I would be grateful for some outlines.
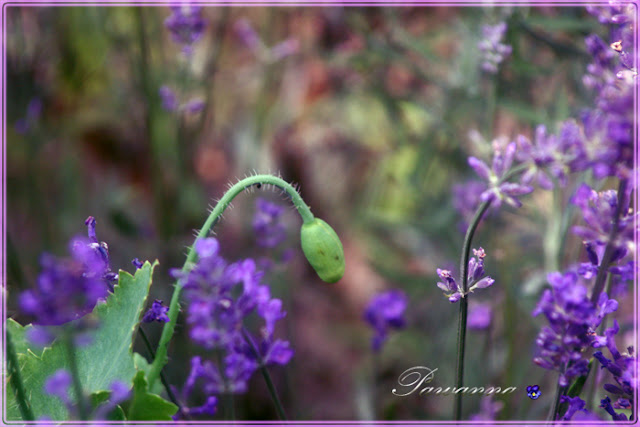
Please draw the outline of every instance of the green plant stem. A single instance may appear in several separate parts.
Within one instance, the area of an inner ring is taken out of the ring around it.
[[[163,372],[160,370],[160,379],[170,399],[178,408],[178,412],[182,413],[189,419],[188,413],[182,411],[182,406],[175,395],[171,389],[169,384]],[[155,353],[148,338],[141,325],[139,327],[139,331],[144,343],[147,350],[150,354],[151,358],[154,359],[155,357]]]
[[[472,239],[479,224],[486,211],[490,206],[493,200],[489,200],[482,203],[477,209],[465,235],[460,263],[461,279],[462,286],[460,290],[463,296],[460,301],[458,328],[458,333],[456,377],[456,389],[463,386],[464,366],[468,304],[467,293],[468,289],[468,263],[471,250]],[[462,393],[455,393],[454,408],[454,417],[457,421],[461,420],[462,414]],[[509,171],[501,178],[498,184],[500,184],[526,169],[526,165],[520,164]]]
[[[468,285],[468,262],[471,249],[472,238],[482,217],[491,204],[492,199],[484,202],[478,207],[466,233],[463,248],[460,267],[461,274],[462,292],[463,296],[460,300],[458,331],[458,343],[456,377],[456,388],[462,387],[463,383],[465,346],[468,308],[468,299],[466,294]],[[462,412],[462,393],[455,393],[454,410],[454,416],[455,420],[461,420]]]
[[[8,329],[5,329],[6,335],[6,348],[8,365],[7,367],[10,378],[11,385],[14,391],[21,415],[24,421],[33,421],[35,418],[27,396],[25,391],[21,373],[16,352],[11,339],[11,335]]]
[[[284,409],[269,373],[259,352],[248,331],[243,330],[243,335],[245,339],[252,349],[258,361],[260,368],[262,374],[277,411],[279,417],[282,421],[286,421],[287,419]]]
[[[615,249],[614,246],[614,242],[617,236],[620,217],[622,212],[623,204],[627,186],[627,179],[622,179],[619,183],[617,197],[618,197],[616,210],[608,240],[597,274],[593,290],[591,297],[591,301],[594,305],[597,304],[599,297],[604,287],[609,266]]]
[[[79,373],[75,350],[75,346],[73,342],[73,334],[68,331],[65,332],[64,341],[69,362],[69,368],[71,372],[72,384],[74,391],[76,395],[78,412],[81,420],[88,420],[89,411],[88,410],[87,402],[84,395]]]
[[[181,272],[187,272],[192,266],[196,259],[195,244],[198,240],[207,237],[211,229],[217,222],[224,211],[235,197],[246,189],[254,185],[270,185],[278,187],[287,193],[305,223],[313,222],[314,217],[309,208],[293,186],[280,178],[270,175],[255,175],[241,180],[233,185],[229,189],[218,202],[208,217],[190,249]],[[167,353],[169,344],[174,332],[180,308],[179,301],[182,285],[179,280],[175,285],[169,308],[168,314],[170,321],[165,323],[155,356],[148,377],[149,388],[151,389],[158,378],[161,371],[168,361]]]

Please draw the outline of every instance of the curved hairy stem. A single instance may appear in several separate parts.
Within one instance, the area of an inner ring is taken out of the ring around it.
[[[293,186],[280,178],[270,175],[255,175],[241,180],[230,187],[216,205],[205,222],[189,251],[185,262],[182,268],[182,272],[187,272],[192,266],[196,259],[195,244],[198,240],[207,237],[211,229],[217,222],[222,214],[234,198],[246,189],[252,186],[272,185],[281,189],[290,197],[293,204],[297,209],[305,224],[310,223],[315,219],[309,208]],[[178,280],[175,285],[168,312],[169,322],[165,323],[154,360],[148,375],[149,390],[158,378],[161,371],[168,361],[167,353],[168,347],[174,332],[180,308],[179,301],[182,286]]]

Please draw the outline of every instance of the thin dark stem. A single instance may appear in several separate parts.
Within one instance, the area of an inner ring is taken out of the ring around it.
[[[558,412],[560,404],[560,398],[561,396],[566,394],[567,386],[564,387],[558,386],[556,388],[556,393],[554,399],[554,405],[552,411],[549,415],[548,420],[551,421],[555,421],[558,414]]]
[[[14,391],[21,415],[24,421],[31,421],[35,420],[34,415],[24,388],[22,377],[20,370],[16,352],[12,342],[10,332],[5,328],[6,336],[6,347],[8,363],[7,367],[10,378],[11,385]]]
[[[81,420],[88,420],[88,409],[84,395],[77,363],[75,348],[73,341],[73,336],[70,332],[66,332],[65,343],[69,364],[69,368],[71,372],[73,388],[76,395],[78,412]]]
[[[493,200],[489,200],[482,203],[476,211],[467,231],[464,241],[460,267],[461,274],[462,292],[463,296],[460,300],[459,318],[458,327],[458,344],[456,376],[456,389],[461,388],[463,384],[465,344],[466,340],[466,333],[468,306],[468,300],[466,296],[468,284],[468,264],[471,247],[472,239],[481,219]],[[454,410],[454,418],[461,421],[462,411],[462,393],[455,393]]]
[[[277,411],[279,417],[282,421],[286,421],[287,418],[277,392],[273,383],[271,377],[257,348],[255,344],[247,330],[243,330],[243,335],[245,339],[252,349],[258,361],[260,368],[262,374]]]
[[[178,407],[178,411],[184,415],[186,419],[191,419],[186,412],[182,410],[182,406],[173,392],[162,370],[160,372],[160,378],[163,385],[171,401]],[[147,350],[150,353],[151,359],[155,359],[155,353],[148,338],[141,325],[139,327],[139,331],[144,343]]]
[[[597,274],[595,283],[591,297],[591,301],[593,304],[597,304],[600,294],[604,287],[609,266],[615,249],[614,242],[618,232],[619,222],[622,211],[627,185],[627,180],[624,179],[620,181],[618,189],[618,197],[616,210],[608,240]]]

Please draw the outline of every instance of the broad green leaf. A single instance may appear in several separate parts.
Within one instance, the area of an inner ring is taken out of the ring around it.
[[[90,403],[93,410],[96,410],[100,406],[107,403],[112,392],[106,390],[102,390],[91,394],[90,397]],[[106,419],[110,421],[122,421],[126,420],[124,412],[121,406],[117,405],[107,415]]]
[[[133,397],[125,409],[127,420],[139,421],[148,420],[159,421],[163,420],[168,421],[172,420],[171,416],[177,412],[178,407],[172,403],[165,400],[158,395],[147,392],[147,383],[144,371],[138,371],[133,381]]]
[[[120,380],[129,383],[136,373],[132,352],[133,334],[139,322],[151,284],[153,270],[157,263],[145,262],[142,268],[136,271],[135,276],[123,271],[119,271],[119,282],[105,302],[96,306],[92,314],[99,320],[99,325],[92,336],[92,344],[76,349],[76,357],[80,379],[84,392],[88,394],[108,390],[113,380]],[[69,414],[67,410],[60,400],[43,392],[43,386],[47,378],[60,369],[69,369],[69,362],[66,349],[62,342],[58,340],[42,352],[41,357],[29,351],[18,355],[25,386],[36,418],[47,416],[54,420],[66,420]],[[9,410],[8,419],[20,419],[13,411]],[[71,389],[72,401],[76,394]],[[13,394],[13,390],[8,390],[7,394]]]

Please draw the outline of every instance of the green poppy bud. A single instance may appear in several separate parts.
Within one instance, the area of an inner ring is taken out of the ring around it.
[[[330,283],[334,283],[341,279],[345,270],[345,263],[343,247],[341,242],[338,236],[332,228],[324,221],[316,217],[313,221],[303,224],[301,228],[301,243],[303,251],[307,259],[318,275],[324,281]]]

